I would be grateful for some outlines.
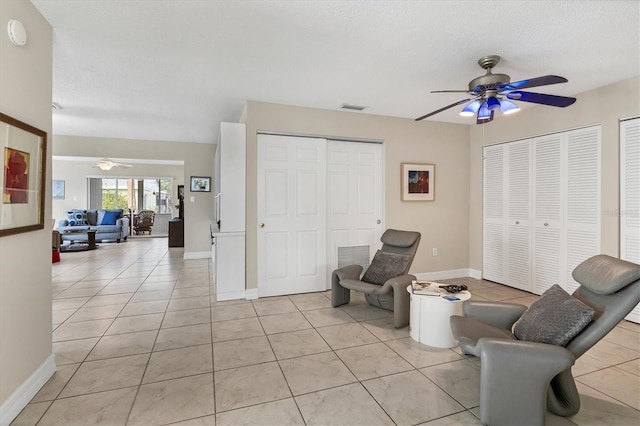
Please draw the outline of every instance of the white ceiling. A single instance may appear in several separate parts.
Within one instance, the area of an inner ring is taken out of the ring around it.
[[[485,74],[476,61],[484,55],[496,54],[504,58],[493,72],[510,74],[512,81],[552,74],[566,77],[570,82],[529,90],[570,96],[640,74],[640,0],[507,1],[357,1],[129,0],[31,0],[54,28],[54,101],[64,108],[53,113],[54,134],[215,143],[220,121],[238,121],[245,101],[252,100],[337,110],[344,103],[366,106],[364,113],[413,118],[467,97],[463,93],[430,94],[431,89],[466,89],[470,79]],[[459,117],[459,107],[437,115],[429,119],[470,124],[476,119]]]

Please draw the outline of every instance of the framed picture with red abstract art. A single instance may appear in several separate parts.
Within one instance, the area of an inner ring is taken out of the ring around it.
[[[46,132],[1,113],[0,114],[0,156],[3,162],[3,171],[0,175],[0,190],[2,194],[2,200],[0,204],[0,237],[44,228],[44,223],[46,159]]]
[[[402,185],[402,201],[432,201],[436,198],[434,197],[435,187],[435,165],[429,164],[402,163],[402,177],[401,181]]]

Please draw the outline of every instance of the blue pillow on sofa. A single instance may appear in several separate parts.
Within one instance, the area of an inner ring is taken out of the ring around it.
[[[67,211],[67,218],[69,226],[85,226],[89,225],[86,216],[86,210],[77,210],[73,210]]]
[[[101,223],[100,221],[100,225],[114,225],[116,224],[116,220],[118,219],[120,215],[120,211],[105,211]]]

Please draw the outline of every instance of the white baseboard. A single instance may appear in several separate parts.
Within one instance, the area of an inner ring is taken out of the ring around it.
[[[246,289],[244,298],[248,300],[254,300],[259,298],[259,296],[258,289],[256,288],[252,289]]]
[[[210,251],[202,251],[200,252],[185,252],[183,256],[183,259],[187,260],[194,259],[202,259],[211,258],[212,256],[212,252]]]
[[[445,279],[452,279],[456,278],[469,277],[477,279],[481,279],[481,271],[469,268],[465,268],[467,269],[462,269],[441,271],[422,273],[415,273],[416,278],[420,280],[427,280],[431,281]]]
[[[221,293],[217,293],[216,296],[216,300],[219,301],[236,300],[240,299],[244,299],[246,298],[244,289],[240,291],[233,291]]]
[[[476,279],[482,279],[482,271],[480,270],[473,269],[469,269],[469,277]]]
[[[52,353],[31,375],[28,379],[11,394],[0,406],[0,426],[8,426],[28,404],[31,400],[56,371],[55,357]]]

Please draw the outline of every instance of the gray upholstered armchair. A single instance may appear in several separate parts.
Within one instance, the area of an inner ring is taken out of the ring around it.
[[[599,254],[586,260],[574,269],[573,276],[580,285],[570,297],[558,286],[553,286],[528,308],[522,305],[494,302],[466,301],[463,305],[463,316],[452,316],[450,320],[453,334],[464,353],[481,357],[480,421],[486,425],[544,424],[547,407],[552,413],[566,417],[574,415],[580,410],[580,398],[570,369],[577,359],[613,329],[640,301],[640,265]]]
[[[350,290],[364,293],[367,302],[371,305],[394,312],[394,327],[399,328],[409,324],[409,316],[410,296],[406,289],[416,277],[408,273],[420,242],[421,234],[416,232],[387,229],[381,237],[383,247],[378,251],[364,275],[360,276],[363,269],[361,265],[350,265],[333,271],[332,278],[332,306],[336,307],[350,302]]]

